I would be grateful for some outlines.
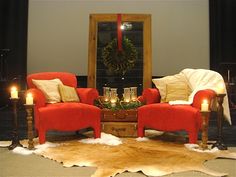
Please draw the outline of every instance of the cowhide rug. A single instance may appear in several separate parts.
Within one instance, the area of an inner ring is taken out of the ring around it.
[[[142,171],[145,175],[156,176],[160,176],[179,172],[195,170],[214,176],[224,176],[228,174],[212,171],[204,166],[204,161],[220,158],[227,158],[236,159],[236,153],[225,151],[221,151],[217,150],[200,152],[195,151],[182,143],[178,143],[166,142],[155,137],[150,139],[141,139],[129,138],[121,138],[122,144],[110,145],[96,143],[92,144],[84,143],[78,140],[71,140],[60,142],[56,142],[53,147],[42,148],[40,151],[34,151],[34,153],[61,163],[66,167],[79,166],[85,166],[98,167],[92,177],[107,177],[114,176],[119,173],[122,173],[126,171],[135,172]]]

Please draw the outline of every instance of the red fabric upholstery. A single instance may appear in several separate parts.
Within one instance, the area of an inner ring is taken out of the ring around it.
[[[93,105],[94,101],[98,96],[98,91],[96,89],[92,88],[78,88],[76,89],[82,103],[84,103],[88,104]]]
[[[201,109],[201,105],[203,100],[205,99],[208,100],[209,104],[210,105],[211,105],[213,100],[216,96],[216,95],[215,91],[208,89],[204,90],[201,90],[196,93],[194,97],[194,99],[192,105],[192,106],[197,108],[200,109]]]
[[[143,98],[144,99],[146,104],[149,104],[156,103],[160,102],[161,97],[158,89],[152,88],[148,88],[144,90],[142,94]]]
[[[198,133],[201,128],[202,123],[202,119],[200,111],[201,104],[203,99],[208,99],[210,102],[215,96],[215,92],[211,90],[201,90],[195,94],[194,100],[192,105],[171,105],[167,103],[158,103],[160,102],[160,95],[157,89],[153,89],[157,90],[158,94],[153,94],[154,91],[150,91],[151,89],[147,89],[143,91],[142,98],[148,104],[138,108],[138,136],[143,138],[145,128],[149,128],[158,130],[163,131],[174,131],[185,130],[189,135],[189,143],[196,143],[198,137]],[[152,98],[158,96],[159,98]]]
[[[90,127],[94,129],[94,137],[99,138],[101,133],[100,130],[100,120],[101,110],[95,106],[92,105],[94,100],[99,96],[97,90],[93,88],[77,88],[77,92],[80,98],[80,103],[72,102],[49,104],[46,103],[46,99],[43,93],[38,89],[35,86],[32,82],[32,79],[45,80],[53,79],[57,78],[61,80],[64,85],[75,87],[77,86],[77,80],[75,75],[70,73],[60,72],[46,72],[42,73],[31,74],[27,76],[27,83],[29,88],[26,92],[30,92],[33,94],[35,106],[34,113],[35,123],[35,127],[38,132],[40,145],[46,141],[46,133],[48,130],[69,131],[75,131],[84,128]]]

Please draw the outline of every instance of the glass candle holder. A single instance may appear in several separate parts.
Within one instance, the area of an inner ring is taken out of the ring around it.
[[[130,87],[131,95],[131,100],[136,100],[137,98],[137,87]]]
[[[124,88],[124,90],[123,97],[125,102],[129,102],[130,100],[131,95],[131,91],[130,88]]]
[[[116,105],[117,99],[117,88],[111,88],[110,91],[110,101],[112,106],[114,107]]]
[[[104,101],[107,101],[105,102],[109,101],[110,97],[110,87],[103,87],[103,95]]]

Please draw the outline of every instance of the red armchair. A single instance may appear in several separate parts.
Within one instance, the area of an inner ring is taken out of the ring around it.
[[[27,84],[29,89],[26,91],[33,94],[35,106],[34,112],[35,126],[37,132],[39,136],[40,145],[46,141],[46,133],[48,130],[67,131],[76,131],[80,129],[89,127],[93,128],[94,132],[94,137],[99,139],[100,135],[100,118],[101,110],[95,106],[93,106],[93,101],[98,97],[98,93],[96,89],[92,88],[77,88],[77,80],[75,75],[70,73],[60,72],[46,72],[42,73],[38,73],[27,75]],[[39,80],[50,80],[56,78],[60,79],[63,84],[72,87],[76,88],[77,93],[80,99],[80,102],[62,102],[51,104],[47,104],[45,96],[41,90],[37,89],[37,87],[33,84],[32,79]]]
[[[201,107],[202,100],[205,99],[209,100],[209,106],[216,94],[213,90],[206,89],[208,90],[201,90],[196,93],[194,97],[192,105],[171,105],[167,103],[160,103],[160,94],[158,89],[154,88],[150,88],[144,90],[140,99],[147,104],[138,108],[138,137],[143,137],[145,128],[149,128],[158,130],[163,131],[174,131],[185,130],[189,135],[189,143],[197,143],[198,133],[202,126],[202,119],[200,111]]]

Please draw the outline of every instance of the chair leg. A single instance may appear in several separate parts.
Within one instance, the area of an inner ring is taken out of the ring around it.
[[[138,137],[144,137],[145,136],[144,127],[145,126],[142,126],[138,125],[138,133],[137,131]]]
[[[100,127],[95,127],[93,128],[94,130],[94,138],[100,138],[101,136],[101,132]]]
[[[38,131],[39,135],[39,142],[40,144],[44,144],[46,140],[46,132],[44,131]]]
[[[196,144],[197,142],[198,137],[198,133],[194,132],[188,132],[189,136],[189,143],[192,144]]]

